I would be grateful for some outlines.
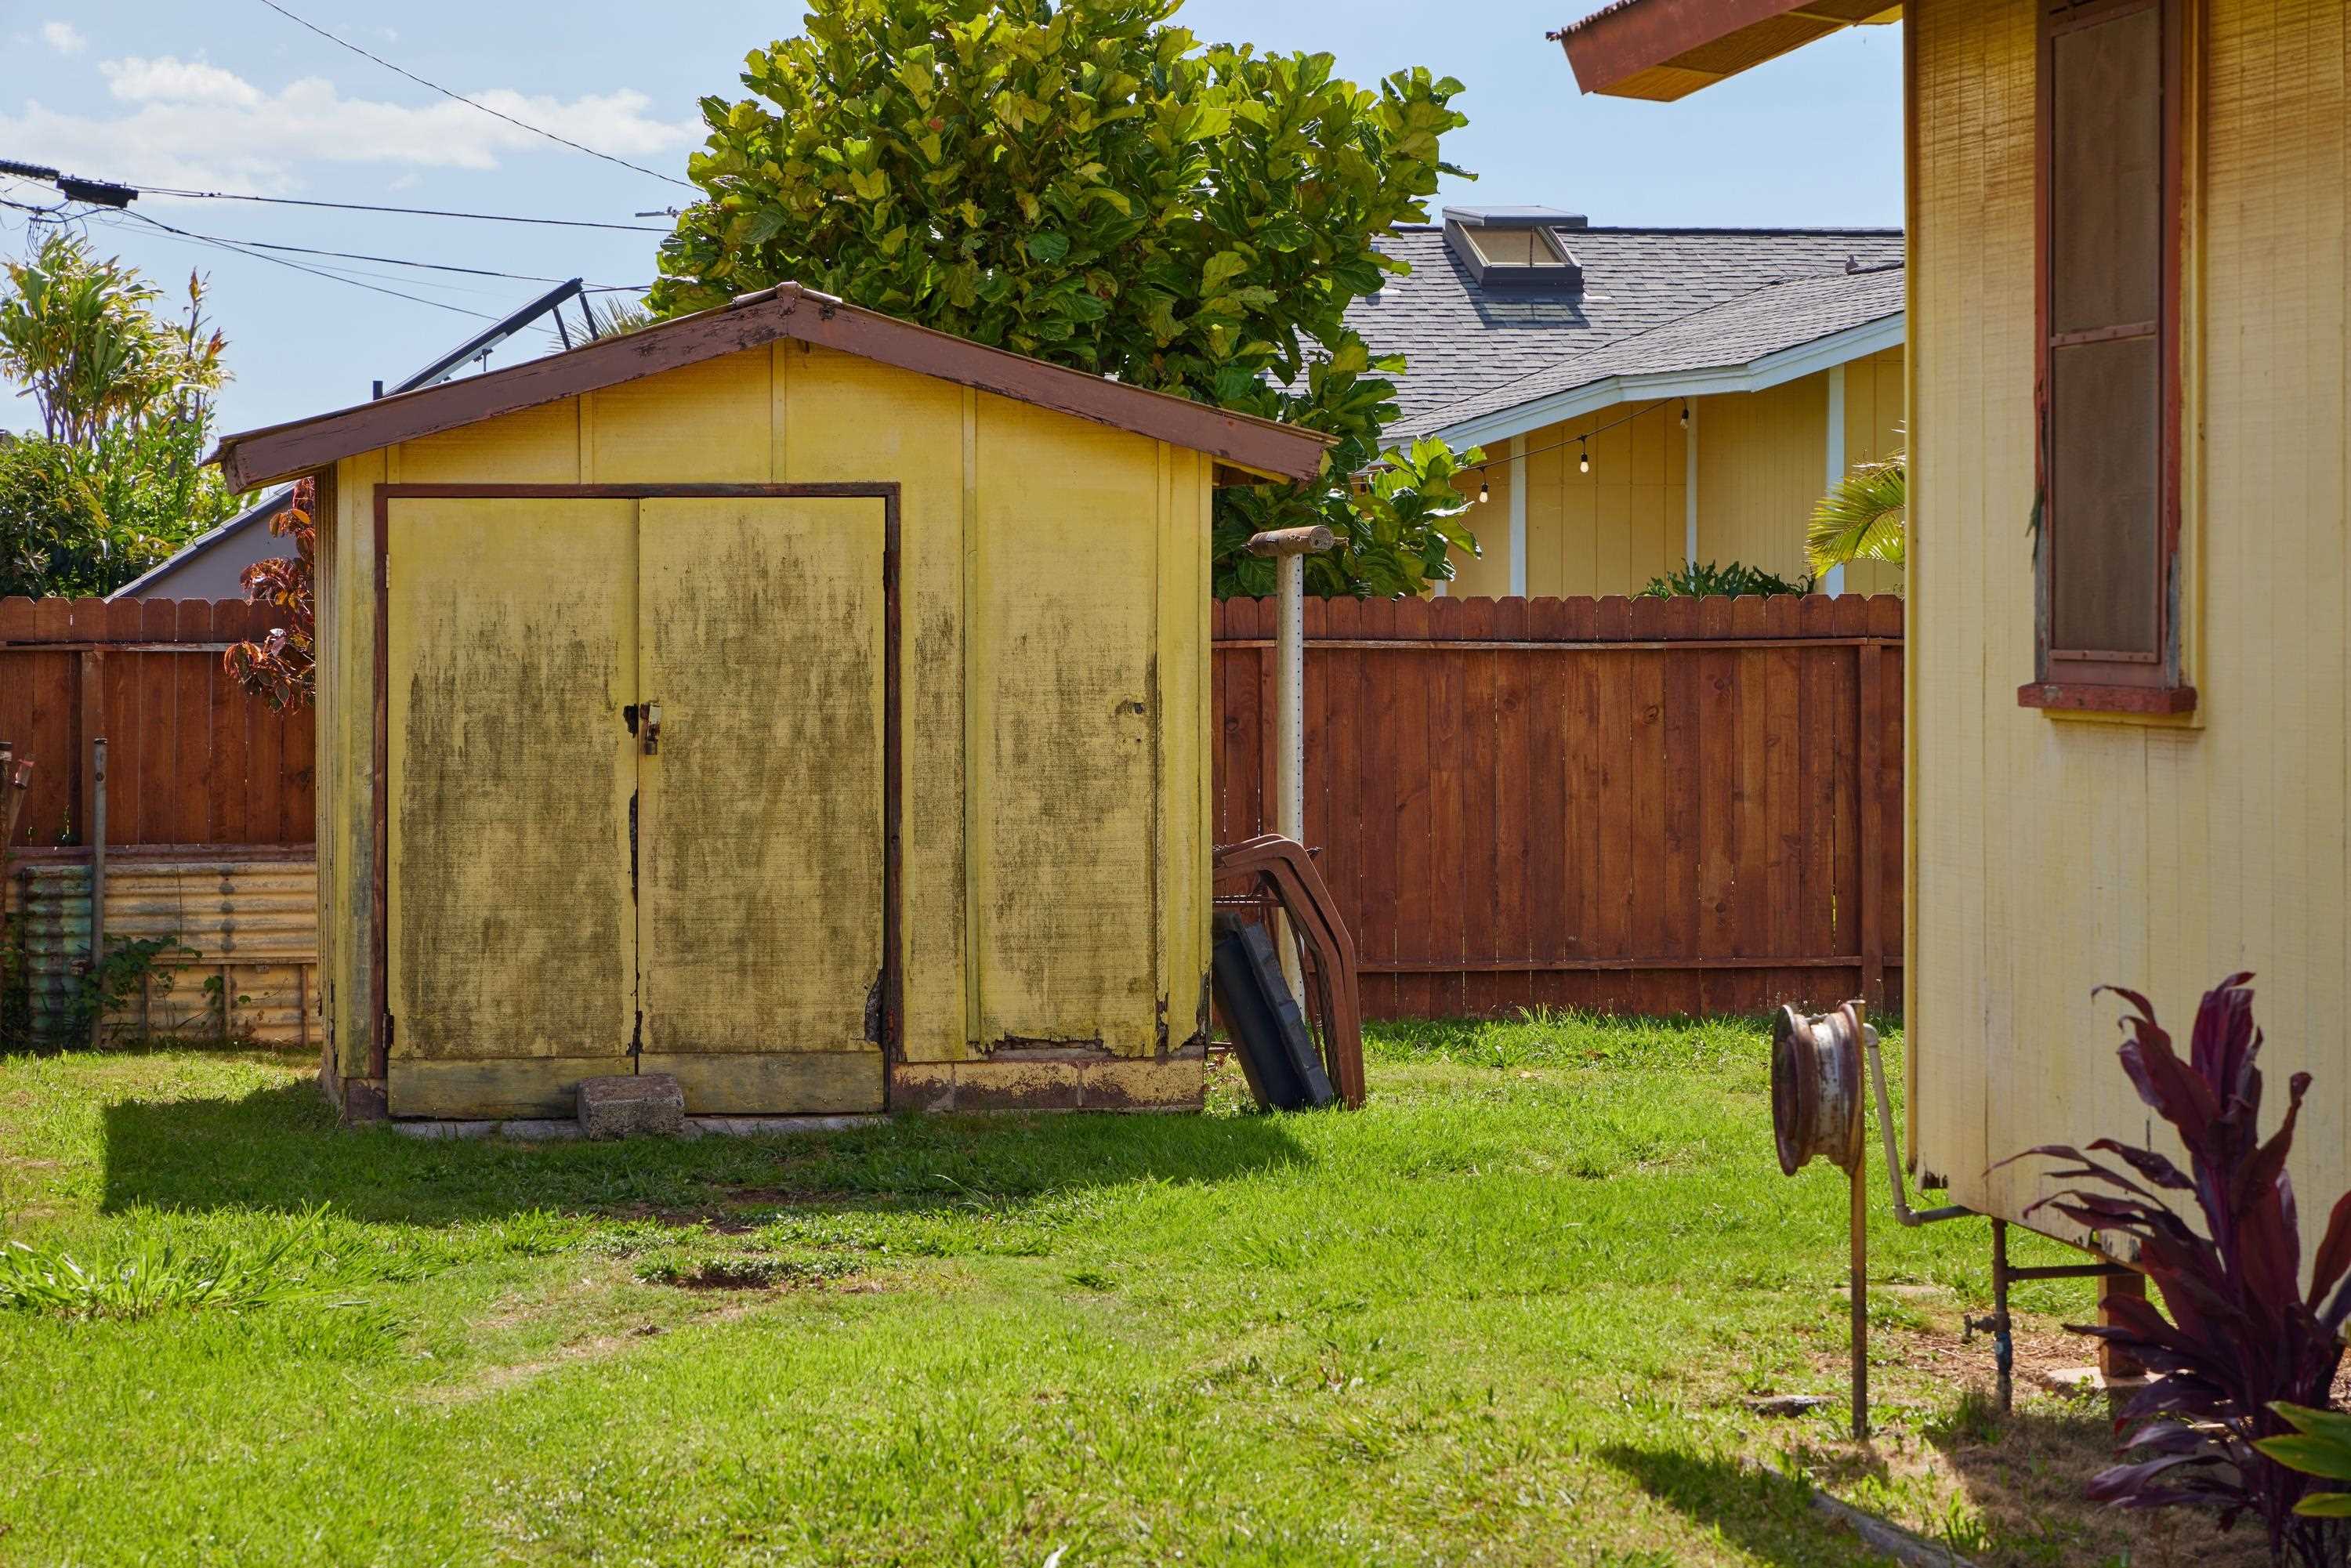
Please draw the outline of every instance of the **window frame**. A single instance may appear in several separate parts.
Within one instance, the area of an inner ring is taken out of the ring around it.
[[[2037,0],[2034,259],[2034,475],[2039,534],[2035,541],[2035,678],[2017,691],[2020,705],[2045,709],[2168,715],[2192,713],[2198,698],[2183,670],[2182,469],[2186,404],[2183,383],[2183,280],[2186,264],[2186,142],[2191,123],[2185,99],[2187,0]],[[2158,344],[2156,577],[2147,585],[2156,616],[2155,654],[2060,647],[2054,642],[2054,531],[2064,527],[2060,499],[2052,494],[2052,427],[2055,350],[2136,335],[2109,327],[2066,334],[2067,343],[2053,343],[2055,176],[2054,47],[2060,37],[2125,16],[2154,11],[2159,28],[2160,235]]]

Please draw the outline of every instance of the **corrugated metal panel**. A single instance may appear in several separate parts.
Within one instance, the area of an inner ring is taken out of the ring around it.
[[[180,947],[159,955],[143,984],[104,1020],[107,1040],[247,1038],[273,1045],[307,1046],[315,1039],[317,934],[315,868],[310,860],[116,860],[108,865],[106,932],[110,945],[169,938]],[[34,862],[18,866],[11,875],[10,910],[22,919],[35,1029],[48,1039],[60,1031],[89,955],[89,868],[85,863]]]

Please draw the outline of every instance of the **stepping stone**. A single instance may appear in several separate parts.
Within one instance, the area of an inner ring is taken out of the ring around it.
[[[673,1074],[658,1073],[588,1078],[580,1083],[577,1095],[577,1115],[582,1135],[594,1141],[640,1136],[676,1136],[684,1133],[686,1125],[684,1098],[680,1083]]]

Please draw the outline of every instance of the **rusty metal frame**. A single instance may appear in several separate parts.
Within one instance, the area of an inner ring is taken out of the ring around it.
[[[1357,956],[1333,900],[1303,844],[1278,834],[1262,834],[1232,845],[1217,846],[1213,852],[1214,876],[1218,879],[1247,877],[1281,908],[1306,947],[1322,1028],[1322,1051],[1343,1102],[1351,1109],[1360,1109],[1365,1100]]]
[[[389,617],[388,536],[391,503],[405,499],[477,499],[831,498],[880,500],[883,506],[883,787],[884,844],[883,907],[883,1038],[880,1047],[885,1109],[893,1066],[903,1055],[903,968],[900,951],[902,861],[900,545],[901,485],[884,482],[698,484],[377,484],[373,499],[373,682],[371,814],[369,1054],[367,1077],[388,1085],[388,769]]]

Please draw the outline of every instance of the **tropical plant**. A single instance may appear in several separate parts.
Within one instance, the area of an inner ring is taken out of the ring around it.
[[[238,498],[204,460],[210,444],[214,396],[225,379],[225,339],[204,317],[204,282],[192,272],[183,315],[160,315],[163,293],[115,258],[99,258],[80,236],[55,230],[41,240],[29,259],[5,263],[6,291],[0,294],[0,374],[21,382],[42,413],[43,434],[10,443],[0,457],[0,570],[13,593],[89,594],[111,591],[236,509]]]
[[[1642,597],[1776,595],[1810,593],[1815,580],[1809,577],[1795,582],[1763,569],[1750,567],[1735,560],[1725,568],[1710,561],[1702,566],[1691,561],[1674,573],[1652,579],[1640,592]]]
[[[52,228],[26,260],[0,263],[9,287],[0,298],[0,373],[23,382],[41,411],[47,437],[87,447],[112,425],[141,423],[161,411],[180,412],[218,389],[225,375],[220,361],[225,340],[204,328],[201,313],[202,280],[191,273],[188,319],[167,322],[155,313],[163,293],[118,258],[99,258],[82,235]]]
[[[2074,1162],[2053,1176],[2101,1186],[2064,1187],[2024,1211],[2053,1208],[2100,1239],[2123,1237],[2137,1244],[2136,1263],[2161,1291],[2162,1309],[2146,1298],[2116,1294],[2105,1300],[2110,1324],[2074,1330],[2100,1338],[2148,1368],[2153,1380],[2122,1408],[2123,1461],[2093,1478],[2088,1495],[2128,1508],[2192,1507],[2214,1511],[2224,1529],[2249,1511],[2266,1525],[2273,1558],[2340,1568],[2347,1538],[2341,1521],[2295,1511],[2313,1489],[2312,1478],[2281,1462],[2262,1446],[2294,1430],[2275,1406],[2328,1406],[2351,1299],[2351,1193],[2335,1202],[2314,1257],[2309,1289],[2301,1288],[2302,1248],[2286,1162],[2310,1074],[2294,1074],[2284,1122],[2265,1143],[2258,1131],[2263,1088],[2249,974],[2234,974],[2201,998],[2187,1061],[2180,1061],[2144,996],[2114,988],[2133,1009],[2119,1060],[2142,1101],[2173,1128],[2190,1160],[2186,1172],[2160,1151],[2102,1137],[2087,1146],[2116,1156],[2128,1173],[2069,1145],[2045,1145],[2014,1157],[2046,1156]],[[2167,1202],[2164,1193],[2191,1194],[2203,1222],[2201,1233]]]
[[[1907,558],[1907,452],[1898,452],[1885,460],[1856,464],[1815,506],[1808,526],[1807,547],[1809,561],[1815,573],[1823,574],[1837,566],[1856,560],[1873,560],[1901,566]]]
[[[2279,1402],[2272,1408],[2295,1429],[2292,1435],[2259,1439],[2254,1446],[2262,1453],[2294,1471],[2351,1485],[2351,1414]],[[2295,1505],[2295,1512],[2312,1518],[2351,1519],[2351,1490],[2330,1490],[2305,1494]]]
[[[1241,580],[1240,519],[1272,528],[1329,521],[1381,449],[1380,430],[1395,416],[1393,360],[1376,361],[1343,312],[1401,267],[1374,245],[1395,224],[1422,220],[1440,173],[1439,138],[1467,121],[1451,105],[1461,84],[1420,69],[1395,72],[1369,91],[1334,76],[1332,56],[1203,45],[1170,21],[1181,0],[811,0],[803,36],[752,51],[741,79],[750,98],[703,99],[707,141],[688,169],[706,197],[685,210],[662,248],[655,314],[700,308],[788,279],[976,340],[1242,412],[1293,421],[1339,438],[1318,482],[1228,488],[1219,497],[1217,570],[1223,592]],[[1429,536],[1439,513],[1408,507],[1350,528],[1371,577],[1338,565],[1315,576],[1318,592],[1416,591],[1451,569]]]
[[[281,711],[308,705],[313,697],[315,657],[314,630],[315,529],[313,481],[298,480],[287,506],[269,522],[272,533],[294,541],[296,552],[292,557],[266,559],[246,568],[241,578],[247,603],[266,604],[278,611],[284,619],[260,641],[246,640],[231,645],[224,654],[224,670],[244,689]]]

